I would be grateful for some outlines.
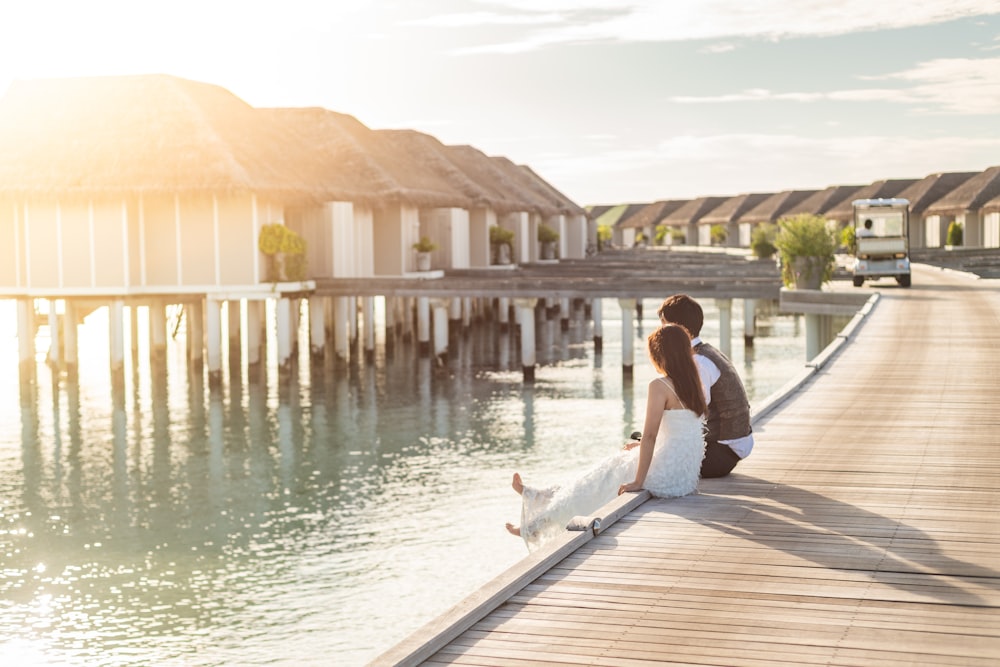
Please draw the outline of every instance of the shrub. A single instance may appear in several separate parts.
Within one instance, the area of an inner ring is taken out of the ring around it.
[[[774,241],[781,260],[783,282],[788,287],[794,287],[797,281],[795,260],[799,258],[816,258],[807,271],[818,271],[821,283],[831,280],[833,273],[837,244],[832,231],[823,217],[809,214],[801,214],[796,216],[781,219],[778,223],[779,231]]]
[[[550,243],[558,240],[559,236],[555,229],[545,224],[540,224],[537,231],[538,241],[542,243]]]
[[[963,225],[957,221],[953,221],[948,225],[946,240],[946,244],[950,246],[961,246],[963,243]]]
[[[728,237],[728,231],[726,226],[721,224],[717,224],[710,227],[710,240],[712,245],[724,245]]]
[[[431,252],[438,247],[428,236],[421,236],[418,242],[414,243],[412,247],[418,252]]]
[[[778,226],[773,223],[764,223],[754,227],[751,236],[750,248],[754,256],[763,259],[768,259],[774,256],[777,251],[774,242],[779,230]]]
[[[491,245],[512,244],[515,236],[514,232],[496,225],[492,225],[489,229],[489,241]]]

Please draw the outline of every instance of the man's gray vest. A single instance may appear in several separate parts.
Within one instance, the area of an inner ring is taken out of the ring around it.
[[[703,342],[695,346],[695,352],[711,360],[718,368],[721,374],[718,380],[710,389],[711,400],[708,408],[706,441],[715,442],[722,440],[732,440],[749,435],[752,431],[750,423],[750,406],[745,390],[737,372],[728,358],[709,344]]]

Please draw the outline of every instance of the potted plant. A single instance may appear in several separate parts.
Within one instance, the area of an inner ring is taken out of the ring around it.
[[[438,246],[427,236],[421,236],[418,242],[414,243],[412,247],[416,250],[417,254],[416,262],[417,264],[417,270],[422,272],[430,270],[431,260],[431,254]]]
[[[541,255],[542,259],[555,259],[555,244],[559,237],[558,231],[545,224],[539,224],[537,234],[538,240],[541,244]]]
[[[775,239],[779,230],[775,223],[765,222],[754,227],[751,236],[751,241],[750,248],[754,256],[760,259],[771,259],[777,251],[777,249],[774,244]]]
[[[277,222],[262,225],[258,239],[258,247],[260,251],[267,259],[266,280],[270,282],[295,281],[301,281],[306,279],[307,266],[306,255],[307,244],[299,234],[282,223]]]
[[[837,244],[834,234],[823,217],[810,214],[802,214],[785,218],[778,221],[779,230],[774,240],[781,264],[782,277],[785,287],[803,289],[820,289],[821,285],[832,278]]]
[[[489,229],[489,240],[491,252],[491,262],[494,264],[505,265],[511,263],[512,251],[512,246],[515,235],[513,231],[501,227],[497,225],[492,225]]]
[[[946,249],[950,249],[963,245],[963,227],[961,223],[953,220],[948,225],[946,236]]]

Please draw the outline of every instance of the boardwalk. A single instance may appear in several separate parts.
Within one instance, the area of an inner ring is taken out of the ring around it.
[[[917,266],[911,290],[876,283],[881,296],[836,355],[785,402],[756,420],[757,448],[729,479],[703,481],[700,494],[670,501],[634,498],[628,506],[612,508],[628,513],[593,538],[589,532],[571,533],[556,554],[533,556],[458,607],[376,661],[382,664],[555,665],[1000,665],[1000,284]],[[463,615],[478,619],[477,605],[493,610],[456,636],[419,648]]]

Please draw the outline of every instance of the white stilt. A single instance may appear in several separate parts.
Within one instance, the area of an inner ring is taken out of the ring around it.
[[[129,307],[129,322],[130,338],[129,342],[130,346],[131,357],[133,361],[133,366],[137,364],[139,355],[138,326],[138,307],[134,305]]]
[[[124,303],[122,299],[114,299],[109,306],[109,319],[110,367],[113,386],[124,387]]]
[[[310,330],[310,358],[315,361],[319,361],[323,359],[325,353],[326,333],[326,301],[325,297],[315,296],[310,296],[308,300],[308,310]]]
[[[369,357],[374,354],[375,344],[375,316],[374,297],[368,296],[362,299],[364,333],[364,353]]]
[[[292,308],[290,299],[281,296],[276,303],[276,325],[277,347],[277,358],[279,374],[286,374],[291,372],[292,352]]]
[[[185,309],[187,314],[188,352],[190,362],[197,368],[201,368],[204,362],[204,314],[202,301],[199,300],[185,305]]]
[[[147,314],[148,320],[150,353],[152,358],[163,360],[165,358],[166,352],[166,345],[167,325],[166,310],[164,302],[160,300],[153,300],[148,305]]]
[[[744,342],[746,347],[753,347],[756,332],[756,299],[748,298],[744,300]]]
[[[591,305],[591,315],[593,322],[593,338],[595,355],[601,353],[603,349],[603,326],[602,303],[601,298],[593,298]]]
[[[431,308],[433,312],[433,326],[434,354],[435,358],[442,362],[447,360],[448,356],[449,324],[449,310],[453,308],[453,305],[458,299],[433,299],[431,302]]]
[[[462,302],[462,325],[464,329],[468,329],[470,327],[473,313],[473,301],[471,297],[463,297]]]
[[[418,356],[428,356],[430,351],[430,306],[428,297],[417,297],[417,330]]]
[[[535,326],[535,315],[534,310],[537,303],[537,298],[519,298],[514,299],[521,336],[521,359],[524,382],[533,382],[535,377],[536,353]]]
[[[509,325],[510,299],[506,297],[500,297],[498,300],[498,319],[501,331],[508,331]]]
[[[210,387],[220,385],[222,377],[222,353],[221,349],[222,337],[221,323],[222,319],[222,303],[215,299],[207,298],[205,302],[205,327],[207,354],[208,376]]]
[[[731,357],[732,351],[732,298],[725,298],[723,299],[716,299],[716,302],[720,317],[720,331],[719,350],[728,357]]]
[[[48,363],[56,367],[61,367],[62,361],[62,350],[61,335],[56,300],[54,299],[49,299],[48,304],[48,323],[50,335],[50,343],[48,353]]]
[[[571,309],[570,304],[570,298],[561,298],[559,303],[560,311],[560,326],[562,331],[568,330],[569,326],[569,321]]]
[[[231,299],[226,302],[227,318],[228,362],[230,367],[239,367],[241,363],[242,316],[241,311],[241,299]]]
[[[337,360],[345,361],[349,359],[349,337],[348,333],[349,319],[348,311],[349,301],[348,297],[334,297],[334,311],[332,321],[332,325],[334,336],[334,349]]]
[[[618,299],[622,315],[621,319],[622,337],[622,362],[623,374],[626,376],[632,376],[634,365],[634,319],[633,315],[636,305],[636,299],[632,298]]]
[[[349,297],[348,304],[348,309],[347,313],[348,317],[348,329],[350,344],[355,344],[358,339],[358,301],[357,297]]]
[[[255,366],[261,362],[264,339],[266,335],[266,330],[264,326],[264,319],[265,301],[248,301],[247,300],[247,360],[248,366]]]
[[[63,330],[64,342],[63,348],[64,354],[64,360],[68,373],[73,374],[77,371],[79,361],[78,344],[77,311],[76,305],[74,301],[70,299],[65,299],[64,304]]]
[[[34,320],[33,299],[27,298],[17,299],[17,327],[19,363],[22,367],[30,365],[33,367],[34,359]]]

